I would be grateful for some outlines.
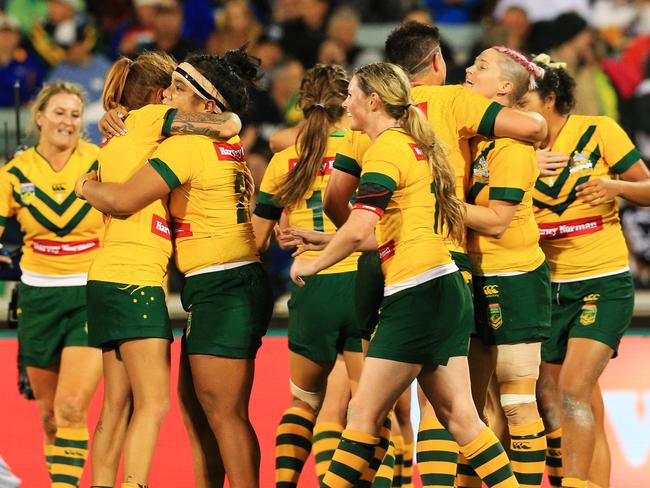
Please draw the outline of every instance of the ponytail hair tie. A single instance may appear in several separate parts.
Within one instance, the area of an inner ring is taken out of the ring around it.
[[[567,69],[567,63],[563,62],[555,62],[551,61],[551,57],[545,53],[541,53],[533,58],[533,62],[538,63],[542,63],[550,68],[561,69]]]
[[[317,103],[313,105],[314,108],[317,107],[324,109],[326,108],[324,104],[322,103]]]

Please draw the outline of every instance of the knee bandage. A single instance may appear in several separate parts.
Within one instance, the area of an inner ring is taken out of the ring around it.
[[[323,390],[316,392],[309,392],[302,389],[296,385],[290,380],[290,390],[292,395],[296,398],[304,402],[310,406],[314,411],[314,412],[318,412],[322,404],[324,391]]]
[[[537,342],[525,343],[498,345],[497,349],[498,353],[496,371],[496,376],[500,385],[507,384],[514,386],[519,383],[522,388],[515,388],[515,392],[504,393],[500,394],[500,402],[502,406],[517,404],[532,403],[536,401],[535,390],[535,383],[539,376],[539,368],[541,360],[541,343]]]

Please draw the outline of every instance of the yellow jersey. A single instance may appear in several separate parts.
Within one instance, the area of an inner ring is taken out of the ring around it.
[[[75,197],[74,187],[79,176],[96,168],[96,161],[99,148],[93,144],[81,140],[65,165],[60,171],[55,171],[45,157],[33,146],[12,160],[0,170],[0,226],[5,226],[7,218],[15,216],[24,234],[23,243],[23,253],[20,264],[23,274],[23,281],[29,284],[48,286],[47,279],[57,277],[80,275],[67,285],[81,285],[85,284],[85,276],[99,248],[103,228],[101,215],[87,203]],[[55,286],[54,280],[48,285]]]
[[[576,187],[590,179],[615,179],[642,157],[625,132],[610,117],[570,115],[550,150],[566,153],[571,159],[558,177],[540,177],[535,186],[534,196],[535,216],[540,229],[540,243],[551,269],[552,281],[571,281],[617,273],[626,270],[628,266],[628,254],[618,215],[618,205],[616,201],[608,201],[595,206],[583,203],[576,198]]]
[[[429,165],[423,152],[413,139],[400,129],[388,129],[379,135],[372,146],[365,152],[362,163],[361,186],[365,183],[381,186],[393,192],[386,209],[378,209],[363,203],[356,202],[353,207],[376,212],[381,218],[376,228],[376,236],[386,287],[398,284],[432,269],[452,262],[450,254],[446,247],[442,236],[434,232],[434,210],[435,200],[432,189],[432,179]]]
[[[491,275],[533,271],[542,264],[545,258],[539,244],[539,232],[535,221],[532,203],[532,192],[539,173],[534,149],[531,145],[507,138],[489,139],[477,138],[472,144],[472,152],[474,159],[472,165],[472,185],[467,197],[467,202],[488,208],[490,200],[500,200],[517,203],[517,208],[511,223],[500,238],[480,234],[472,230],[468,231],[467,246],[469,255],[474,273],[480,275]]]
[[[239,137],[235,137],[226,142],[218,141],[199,135],[173,136],[162,142],[148,162],[161,176],[172,190],[168,206],[172,218],[176,260],[179,271],[189,275],[213,266],[260,260],[256,251],[246,188],[246,162],[244,150]]]
[[[154,202],[135,214],[124,217],[105,216],[105,231],[102,246],[90,268],[89,279],[100,281],[148,286],[161,286],[167,271],[168,262],[172,252],[172,236],[165,198]],[[125,121],[127,135],[109,139],[101,148],[99,154],[99,174],[102,182],[125,182],[144,165],[168,134],[176,111],[164,105],[148,105],[140,109],[131,111]]]
[[[312,184],[301,201],[296,205],[287,209],[283,209],[274,197],[287,174],[299,164],[297,147],[292,146],[274,155],[267,168],[260,186],[260,190],[255,211],[257,216],[271,220],[279,220],[283,210],[287,211],[290,226],[327,232],[336,232],[336,227],[323,211],[322,202],[326,187],[330,177],[335,157],[339,148],[346,137],[350,137],[349,133],[338,132],[330,135],[322,163]],[[359,253],[354,253],[318,274],[329,274],[356,271]],[[300,256],[305,259],[315,259],[320,255],[320,251],[307,251]]]
[[[436,86],[416,85],[412,87],[411,98],[426,116],[436,135],[444,147],[454,170],[456,177],[456,195],[461,201],[465,201],[465,195],[469,188],[469,176],[470,154],[468,139],[477,135],[492,137],[496,118],[503,106],[469,90],[460,85]],[[361,172],[360,162],[363,158],[363,153],[370,144],[369,138],[361,133],[347,138],[347,146],[340,151],[341,158],[337,157],[336,169],[358,176]],[[464,246],[446,239],[446,243],[451,251],[465,253]]]

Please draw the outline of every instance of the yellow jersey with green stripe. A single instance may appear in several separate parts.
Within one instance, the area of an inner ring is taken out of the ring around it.
[[[300,163],[297,148],[292,146],[274,155],[267,168],[260,186],[260,190],[254,215],[270,220],[279,220],[283,211],[286,210],[290,226],[298,228],[310,229],[327,232],[336,232],[336,227],[323,211],[322,202],[326,187],[330,177],[335,157],[339,148],[346,137],[350,137],[350,133],[339,132],[330,135],[321,165],[312,184],[301,201],[295,206],[284,209],[274,198],[284,178]],[[359,253],[354,253],[318,274],[329,274],[356,271]],[[300,256],[305,259],[314,259],[319,256],[320,251],[307,251]]]
[[[47,277],[85,275],[99,248],[103,227],[101,214],[88,204],[75,196],[74,187],[79,176],[96,168],[99,148],[93,144],[81,140],[63,168],[59,171],[54,170],[47,159],[33,146],[12,160],[0,170],[0,226],[5,227],[7,218],[15,216],[23,233],[23,253],[20,264],[26,283],[32,277],[47,281]],[[85,276],[79,276],[76,285],[85,284]],[[27,284],[39,285],[33,280]]]
[[[412,88],[411,97],[415,103],[425,114],[437,137],[442,143],[453,166],[456,177],[456,196],[464,202],[469,187],[469,176],[470,154],[468,139],[477,135],[492,137],[496,117],[503,106],[469,90],[460,85],[437,86],[417,85]],[[363,153],[370,144],[368,137],[360,133],[348,139],[347,149],[342,149],[341,158],[337,158],[335,168],[357,176],[361,174],[360,162],[363,158]],[[465,253],[465,247],[446,239],[447,245],[451,251]]]
[[[146,286],[161,286],[167,270],[168,262],[172,252],[172,238],[167,207],[166,198],[155,201],[140,211],[125,217],[105,216],[105,230],[101,248],[90,268],[89,279],[100,281]],[[144,165],[161,143],[168,135],[176,110],[164,105],[148,105],[140,109],[131,111],[125,121],[127,135],[109,139],[99,150],[99,179],[104,182],[125,182]]]
[[[490,139],[476,138],[471,145],[474,158],[472,165],[472,185],[467,197],[468,203],[488,207],[490,200],[500,200],[518,204],[512,221],[500,238],[480,234],[472,230],[468,230],[467,247],[474,273],[480,275],[492,275],[506,273],[533,271],[542,264],[545,258],[539,244],[539,234],[533,211],[532,196],[534,186],[539,174],[535,151],[531,145],[507,138]]]
[[[558,177],[540,177],[535,186],[534,197],[535,215],[540,231],[540,243],[551,269],[552,281],[572,281],[622,272],[628,268],[628,255],[626,243],[620,226],[617,201],[609,201],[593,206],[576,199],[576,187],[590,179],[615,179],[640,159],[641,155],[622,128],[613,120],[605,116],[590,116],[570,115],[550,150],[569,154],[570,160]]]
[[[380,215],[381,219],[376,228],[376,236],[386,287],[398,284],[434,268],[452,263],[452,259],[441,235],[434,232],[434,198],[430,168],[423,152],[413,139],[400,129],[389,129],[380,134],[373,144],[365,153],[363,158],[360,185],[379,185],[393,193],[385,209],[372,206],[359,199],[352,208],[372,211]]]
[[[172,219],[177,267],[183,274],[192,274],[213,266],[253,261],[259,261],[255,244],[246,189],[246,176],[247,168],[244,149],[238,136],[226,141],[217,141],[201,135],[173,136],[163,142],[149,160],[149,164],[161,175],[172,191],[168,206]]]

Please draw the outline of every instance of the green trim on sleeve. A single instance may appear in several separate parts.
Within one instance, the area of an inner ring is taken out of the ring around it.
[[[497,102],[492,102],[487,109],[484,114],[479,125],[478,130],[478,134],[482,135],[488,138],[493,137],[494,133],[494,129],[495,121],[499,112],[505,107]]]
[[[165,137],[170,137],[171,133],[172,124],[177,112],[176,108],[170,108],[166,113],[164,117],[164,121],[161,133]]]
[[[349,157],[341,154],[337,153],[333,165],[334,168],[356,177],[356,178],[360,178],[361,172],[361,168],[355,159]]]
[[[642,158],[640,151],[636,148],[632,148],[627,154],[611,167],[612,172],[617,174],[621,174],[628,170],[632,165]]]
[[[489,200],[498,200],[509,201],[519,203],[522,201],[525,193],[524,190],[518,188],[496,187],[491,187],[489,190]]]
[[[361,179],[360,184],[367,183],[371,183],[380,185],[386,188],[392,192],[395,192],[397,189],[397,183],[393,179],[388,176],[381,173],[370,172],[368,173],[364,173]]]
[[[167,184],[171,190],[181,185],[181,183],[177,176],[165,162],[158,158],[150,158],[148,161],[151,166],[163,179]]]
[[[1,227],[5,227],[7,222],[7,217],[1,216],[0,217],[0,225]]]
[[[274,206],[278,208],[283,208],[279,206],[278,206],[275,200],[275,196],[272,194],[266,192],[260,191],[255,202]]]

